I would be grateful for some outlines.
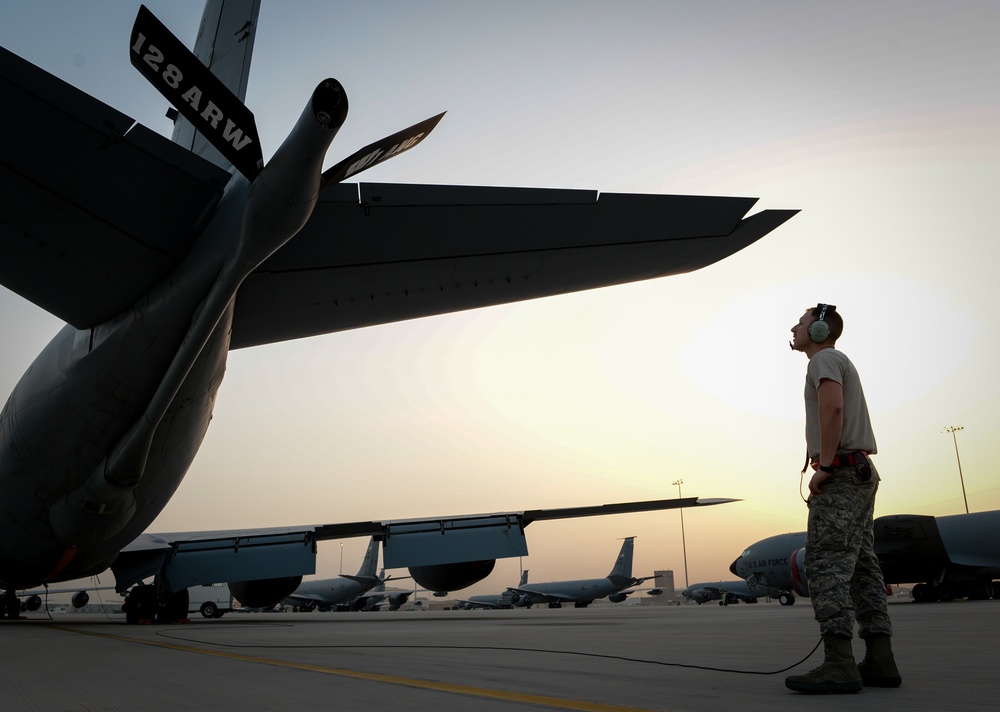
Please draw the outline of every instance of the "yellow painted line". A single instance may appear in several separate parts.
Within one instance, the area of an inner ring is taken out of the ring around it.
[[[159,648],[285,668],[319,673],[361,680],[475,697],[543,706],[560,709],[588,712],[643,712],[640,708],[575,700],[449,683],[331,667],[305,663],[298,663],[242,654],[221,650],[214,650],[152,640],[145,640],[111,634],[53,625],[45,626],[63,631]]]

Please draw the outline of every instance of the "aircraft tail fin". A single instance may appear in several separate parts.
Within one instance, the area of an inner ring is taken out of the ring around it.
[[[357,574],[358,577],[375,578],[378,564],[379,542],[373,537],[370,542],[360,568]],[[382,574],[379,578],[384,578],[384,569]]]
[[[632,578],[633,557],[634,545],[634,537],[626,537],[624,541],[613,568],[607,578],[613,578],[618,577],[628,579]]]
[[[233,165],[252,182],[263,166],[262,152],[253,114],[243,103],[259,9],[259,0],[244,0],[240,2],[209,0],[206,5],[194,53],[170,32],[145,6],[141,6],[133,26],[129,51],[131,63],[178,111],[173,139],[214,164],[226,169]]]
[[[528,570],[523,570],[520,578],[519,587],[522,587],[526,585],[528,581]]]

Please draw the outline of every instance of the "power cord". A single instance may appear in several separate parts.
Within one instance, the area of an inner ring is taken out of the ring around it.
[[[597,653],[533,648],[488,646],[436,645],[379,645],[375,644],[285,645],[264,645],[221,643],[208,643],[222,648],[243,649],[249,648],[262,649],[346,649],[439,650],[482,650],[550,655],[562,655],[597,658],[649,665],[684,668],[735,674],[756,675],[774,675],[786,672],[802,664],[812,656],[823,642],[821,637],[816,645],[802,660],[781,669],[773,671],[754,671],[672,662],[668,662]],[[206,644],[203,640],[177,635],[172,631],[157,631],[158,636],[189,643]]]

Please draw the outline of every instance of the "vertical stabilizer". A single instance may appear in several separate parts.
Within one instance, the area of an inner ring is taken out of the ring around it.
[[[621,577],[631,579],[632,575],[634,540],[635,537],[626,537],[621,548],[614,566],[608,577],[608,578]]]
[[[242,103],[245,99],[260,5],[260,0],[207,0],[193,52],[197,57]],[[183,116],[177,117],[172,138],[174,142],[182,145],[218,166],[228,169],[229,161]]]
[[[371,578],[375,578],[378,562],[379,542],[373,537],[370,542],[361,566],[357,574],[358,577]]]
[[[520,578],[519,587],[523,587],[527,584],[528,580],[528,570],[523,570]]]

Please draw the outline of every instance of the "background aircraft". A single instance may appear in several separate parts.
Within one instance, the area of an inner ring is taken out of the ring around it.
[[[70,605],[75,609],[79,609],[89,604],[91,599],[90,592],[95,591],[110,591],[115,589],[111,586],[83,586],[75,588],[61,588],[19,591],[17,595],[20,600],[20,611],[37,612],[50,595],[71,594]]]
[[[1000,577],[1000,510],[937,517],[918,515],[890,515],[876,518],[874,522],[875,549],[887,585],[916,583],[911,592],[915,602],[941,601],[964,597],[981,599],[995,597],[1000,591],[994,580]],[[746,580],[752,592],[764,586],[780,589],[779,601],[784,605],[794,604],[794,595],[808,596],[808,581],[804,566],[806,532],[798,532],[769,537],[749,546],[732,564],[731,571]]]
[[[368,598],[363,595],[379,586],[384,589],[385,578],[384,572],[377,574],[380,541],[372,538],[357,574],[353,576],[343,575],[334,578],[303,581],[283,603],[302,611],[311,611],[315,609],[325,612],[337,607],[364,608],[368,603]],[[386,594],[393,610],[406,602],[410,592]]]
[[[175,106],[174,144],[4,49],[0,51],[0,93],[18,112],[2,112],[0,131],[19,140],[5,142],[0,162],[6,188],[0,198],[0,282],[67,322],[18,383],[0,415],[0,585],[7,591],[3,611],[17,615],[16,588],[85,577],[111,566],[120,592],[155,571],[156,585],[129,594],[134,609],[186,612],[186,587],[226,579],[237,598],[251,608],[283,600],[315,566],[315,542],[323,539],[371,535],[387,541],[386,553],[429,590],[457,590],[487,576],[496,557],[524,555],[522,513],[416,521],[140,536],[178,488],[207,432],[230,349],[691,271],[726,257],[785,222],[795,211],[764,211],[745,218],[755,199],[598,194],[594,191],[344,184],[341,180],[407,151],[425,138],[441,118],[440,114],[364,147],[324,171],[324,155],[347,116],[347,90],[331,77],[318,82],[288,137],[265,164],[251,110],[244,103],[260,3],[209,0],[193,54],[143,6],[127,43],[132,64]],[[644,508],[687,506],[692,501]]]
[[[700,604],[717,600],[721,602],[723,593],[727,593],[726,602],[731,603],[741,602],[756,603],[759,597],[772,595],[776,597],[781,593],[776,589],[764,589],[758,585],[753,591],[745,580],[738,580],[734,581],[723,581],[707,583],[697,583],[689,585],[681,593],[686,600]]]
[[[509,588],[505,591],[495,594],[486,594],[474,595],[464,599],[456,599],[453,608],[460,609],[474,609],[478,608],[491,609],[508,609],[515,606],[522,607],[527,604],[528,599]],[[525,568],[522,572],[518,587],[526,586],[529,571]]]
[[[575,607],[585,607],[595,600],[606,597],[612,602],[621,603],[633,590],[625,590],[641,584],[654,576],[632,578],[632,566],[635,537],[626,537],[611,572],[605,578],[562,581],[521,585],[507,590],[519,595],[518,605],[529,607],[537,603],[547,603],[550,608],[559,608],[564,603],[573,603]]]

